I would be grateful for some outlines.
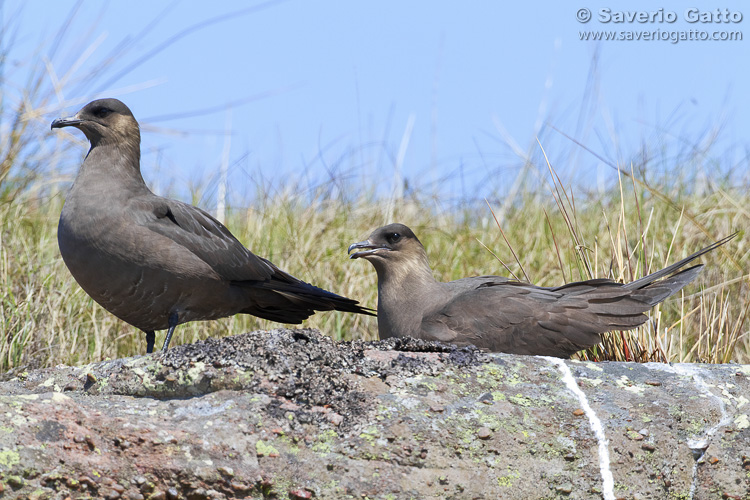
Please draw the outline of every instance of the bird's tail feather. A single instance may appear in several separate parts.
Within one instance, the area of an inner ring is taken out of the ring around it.
[[[279,307],[278,314],[273,313],[273,307],[263,307],[266,313],[261,315],[255,307],[245,312],[276,321],[288,323],[298,323],[310,316],[316,311],[328,311],[333,310],[370,315],[375,315],[373,310],[362,306],[355,300],[344,297],[302,281],[286,282],[278,280],[258,281],[234,281],[233,285],[265,292],[265,297],[255,299],[263,303],[284,302],[286,307]],[[266,292],[274,292],[275,299]],[[293,310],[287,307],[291,304],[295,306]]]
[[[678,292],[686,285],[696,279],[704,265],[697,265],[672,275],[654,282],[649,283],[641,288],[631,288],[626,285],[625,288],[631,290],[631,295],[634,299],[642,301],[652,307]]]
[[[646,311],[676,293],[689,283],[696,279],[704,265],[696,265],[680,271],[681,267],[732,239],[738,233],[734,233],[674,264],[631,283],[621,284],[608,280],[598,279],[564,285],[550,291],[564,293],[565,316],[556,318],[550,329],[563,323],[572,331],[603,333],[607,331],[633,329],[647,320]]]
[[[717,248],[737,236],[738,231],[694,253],[684,259],[642,278],[625,285],[627,289],[638,289],[649,285],[662,278],[670,275],[682,267],[699,257]],[[700,268],[691,276],[694,280]],[[690,282],[686,281],[680,288]],[[682,272],[684,273],[690,271],[692,268]],[[679,290],[678,287],[675,292]]]

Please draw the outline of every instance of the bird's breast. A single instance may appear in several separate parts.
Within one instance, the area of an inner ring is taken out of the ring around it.
[[[132,222],[125,213],[119,217],[103,217],[107,213],[94,214],[87,210],[85,217],[79,214],[80,206],[72,205],[64,208],[58,227],[58,240],[61,256],[72,275],[87,294],[108,311],[126,322],[143,330],[158,330],[166,328],[170,313],[177,312],[182,322],[225,316],[238,307],[228,281],[222,279],[203,262],[171,240],[155,234]]]

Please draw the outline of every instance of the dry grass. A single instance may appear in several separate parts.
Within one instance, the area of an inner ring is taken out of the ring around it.
[[[426,247],[437,278],[444,280],[479,274],[507,274],[485,245],[517,275],[522,275],[521,265],[534,283],[548,286],[590,277],[608,277],[628,282],[675,261],[729,233],[738,226],[732,207],[748,205],[747,195],[723,191],[682,201],[696,215],[700,207],[714,207],[696,216],[709,235],[685,222],[684,215],[658,201],[646,201],[643,190],[623,182],[622,195],[605,202],[592,199],[564,209],[524,202],[508,213],[501,225],[520,262],[516,263],[493,218],[479,212],[467,222],[451,212],[437,214],[424,208],[426,203],[411,201],[396,204],[394,219],[412,226]],[[62,197],[52,196],[41,204],[37,199],[1,205],[0,279],[3,283],[0,316],[6,334],[0,344],[0,367],[47,366],[62,363],[80,363],[144,353],[144,334],[117,320],[90,300],[73,281],[58,254],[55,235]],[[707,266],[698,281],[652,311],[650,322],[635,331],[609,334],[602,345],[582,355],[587,358],[650,361],[746,362],[750,359],[747,340],[748,277],[741,269],[747,268],[747,237],[743,232],[735,240],[701,259]],[[292,196],[259,200],[256,206],[232,213],[227,225],[247,247],[301,278],[374,307],[377,301],[374,270],[365,262],[347,260],[346,247],[383,223],[380,201],[370,200],[355,204],[327,198],[299,199]],[[216,321],[192,323],[178,328],[173,345],[257,329],[273,328],[275,324],[246,315]],[[305,323],[339,339],[377,339],[376,319],[343,313],[319,313]]]

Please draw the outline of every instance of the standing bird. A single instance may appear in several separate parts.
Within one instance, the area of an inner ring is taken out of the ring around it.
[[[144,331],[147,339],[147,352],[153,352],[155,330],[168,329],[162,350],[167,349],[176,326],[190,321],[215,319],[243,313],[282,323],[298,324],[317,311],[335,310],[372,315],[355,301],[313,286],[286,273],[267,260],[252,253],[235,238],[226,227],[206,212],[188,204],[158,196],[149,190],[140,172],[140,136],[139,125],[128,107],[117,99],[100,99],[89,103],[73,117],[54,120],[50,128],[75,127],[84,133],[91,146],[64,204],[58,227],[58,243],[63,260],[77,282],[95,301],[120,319]]]
[[[668,267],[633,282],[624,284],[607,279],[594,279],[551,288],[542,287],[497,276],[469,277],[446,283],[436,281],[433,276],[424,247],[411,230],[403,224],[391,224],[374,230],[368,240],[352,244],[348,250],[352,259],[363,258],[371,262],[378,275],[378,326],[380,339],[407,336],[464,345],[471,344],[493,352],[566,357],[601,342],[600,334],[613,330],[629,330],[648,320],[644,312],[674,294],[697,277],[703,265],[699,265],[677,272],[681,267],[733,238],[736,233],[713,244]]]

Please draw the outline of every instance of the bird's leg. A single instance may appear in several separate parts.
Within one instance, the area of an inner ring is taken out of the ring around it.
[[[151,331],[144,332],[146,333],[147,347],[147,353],[153,353],[153,351],[155,340],[155,333],[153,330]]]
[[[163,345],[162,351],[166,351],[169,345],[173,334],[176,327],[178,323],[178,313],[174,312],[170,314],[168,320],[168,324],[169,328]]]

